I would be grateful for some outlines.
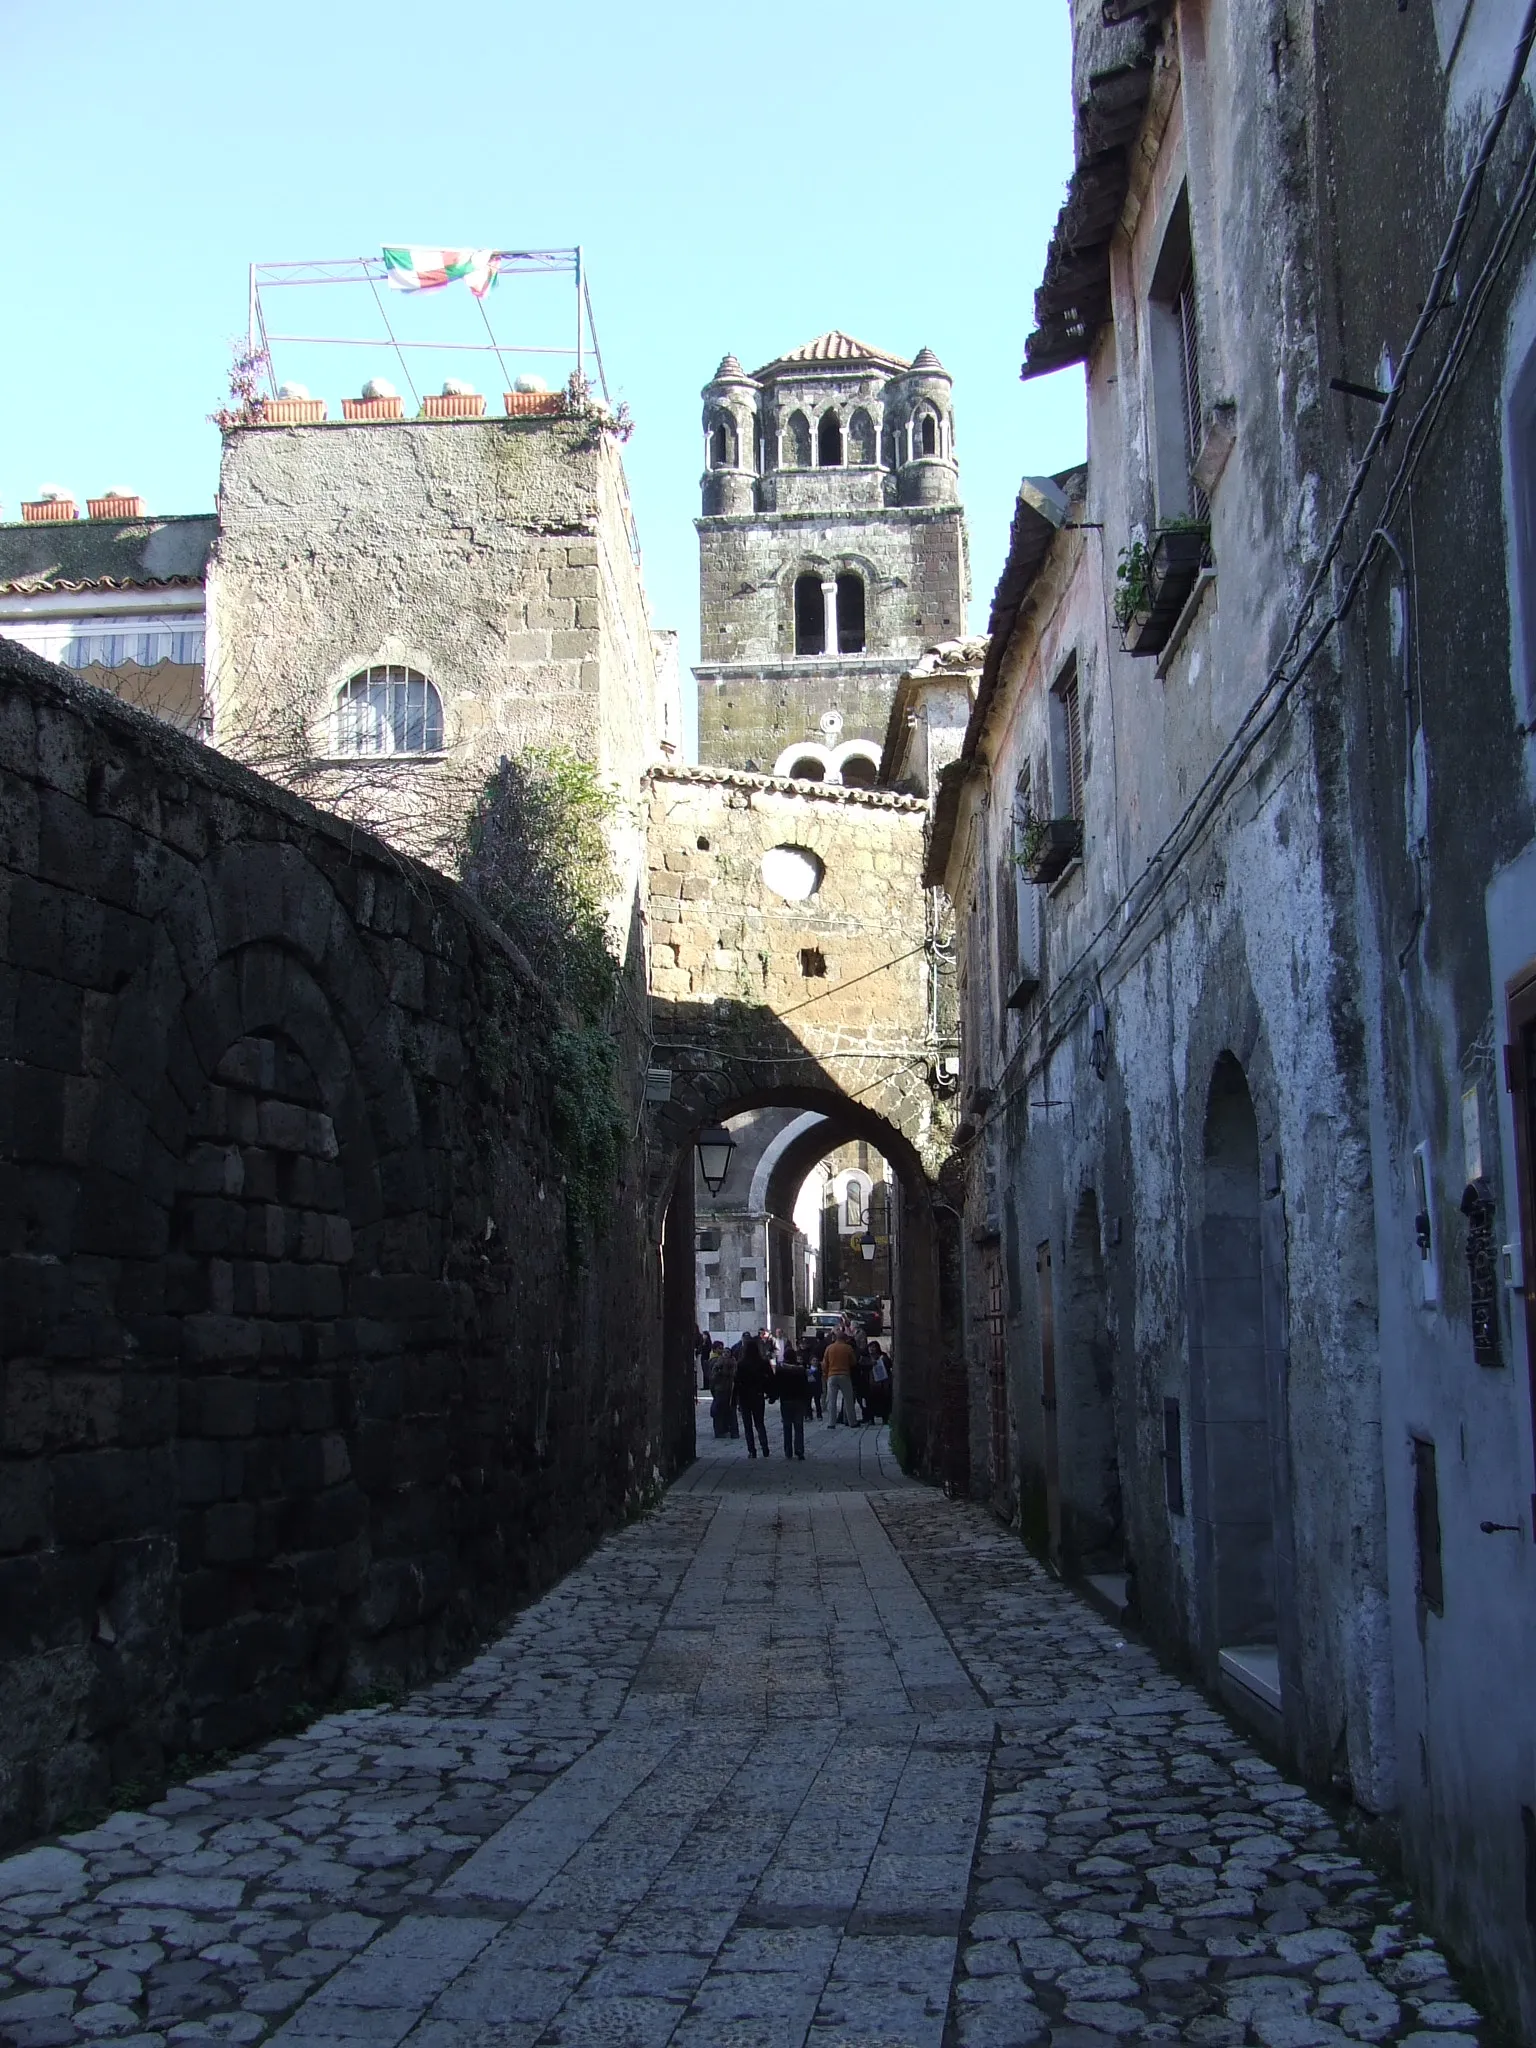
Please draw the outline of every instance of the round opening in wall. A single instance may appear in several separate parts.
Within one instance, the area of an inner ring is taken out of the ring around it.
[[[821,885],[825,871],[823,861],[809,849],[791,844],[781,844],[770,849],[762,855],[761,870],[764,884],[771,892],[788,901],[801,902],[814,895]]]

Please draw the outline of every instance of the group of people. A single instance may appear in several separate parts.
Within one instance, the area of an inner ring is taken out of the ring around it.
[[[705,1386],[711,1397],[711,1418],[715,1437],[745,1437],[749,1457],[769,1456],[765,1409],[771,1402],[779,1407],[785,1457],[804,1460],[804,1424],[813,1415],[831,1428],[889,1421],[893,1388],[890,1365],[881,1345],[843,1318],[834,1329],[810,1329],[798,1340],[776,1337],[767,1329],[742,1335],[730,1348],[700,1331],[696,1345]]]

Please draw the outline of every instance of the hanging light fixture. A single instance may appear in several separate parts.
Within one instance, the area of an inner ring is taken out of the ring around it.
[[[728,1173],[736,1142],[724,1125],[714,1125],[703,1128],[696,1139],[696,1150],[701,1175],[711,1195],[718,1195]]]

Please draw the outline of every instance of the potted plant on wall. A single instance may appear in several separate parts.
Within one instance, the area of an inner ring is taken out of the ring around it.
[[[1140,656],[1156,655],[1164,649],[1200,574],[1209,561],[1210,532],[1208,520],[1172,519],[1157,527],[1150,544],[1136,539],[1120,550],[1113,607],[1125,650]]]
[[[1022,818],[1019,843],[1014,855],[1015,862],[1034,884],[1043,885],[1053,882],[1081,855],[1083,846],[1083,825],[1081,820],[1072,818],[1043,818],[1030,811]]]

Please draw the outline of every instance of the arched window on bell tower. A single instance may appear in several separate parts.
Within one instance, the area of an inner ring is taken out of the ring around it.
[[[818,428],[818,466],[823,467],[841,467],[843,463],[843,438],[840,420],[836,412],[830,409],[821,418]]]
[[[716,414],[711,426],[709,440],[709,465],[712,470],[737,467],[737,439],[734,424],[724,413]]]
[[[820,655],[826,652],[825,602],[821,576],[817,573],[808,571],[797,577],[794,588],[795,650],[796,655]]]
[[[864,580],[857,572],[842,572],[836,577],[838,653],[863,653],[866,645],[866,612]]]
[[[809,425],[804,413],[797,410],[790,415],[785,427],[783,441],[785,466],[792,468],[809,468],[811,464],[811,439]]]

